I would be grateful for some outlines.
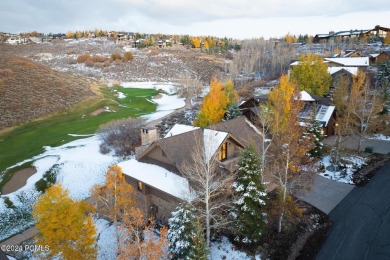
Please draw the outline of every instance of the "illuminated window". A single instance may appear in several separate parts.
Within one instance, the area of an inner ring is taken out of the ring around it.
[[[141,181],[137,181],[137,187],[139,191],[142,191],[143,189],[143,183]]]
[[[217,158],[221,161],[226,159],[227,157],[227,143],[223,143],[220,149],[219,154],[219,158]]]

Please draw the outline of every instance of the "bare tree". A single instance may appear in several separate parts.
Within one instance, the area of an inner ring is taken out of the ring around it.
[[[231,186],[234,176],[230,174],[220,167],[217,158],[218,154],[216,153],[218,148],[217,139],[215,136],[216,131],[205,129],[203,138],[196,138],[196,145],[193,149],[192,158],[192,162],[187,162],[182,165],[183,173],[188,180],[197,197],[192,203],[198,211],[201,219],[205,226],[206,232],[206,241],[208,247],[210,244],[211,230],[217,230],[227,226],[231,222],[227,216],[228,210],[232,207],[231,192]]]
[[[141,144],[141,135],[140,128],[145,125],[145,120],[138,118],[130,118],[128,119],[113,121],[101,126],[98,132],[99,137],[102,141],[100,147],[100,151],[105,154],[113,150],[117,156],[121,156],[123,157],[128,156],[134,153],[135,148]]]
[[[180,85],[176,87],[178,91],[180,96],[193,98],[191,97],[196,97],[201,94],[201,93],[203,89],[203,84],[198,75],[194,73],[194,75],[190,76],[191,75],[183,76],[180,80]]]
[[[358,135],[359,141],[357,150],[360,151],[361,147],[362,141],[369,133],[373,133],[383,121],[383,116],[379,113],[383,110],[384,104],[383,99],[379,98],[377,93],[376,93],[371,89],[369,81],[367,81],[364,72],[359,71],[357,76],[353,77],[351,92],[348,104],[350,112],[353,116],[353,120],[352,122],[355,127],[356,131],[354,132]]]

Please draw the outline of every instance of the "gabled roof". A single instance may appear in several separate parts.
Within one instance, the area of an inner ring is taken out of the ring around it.
[[[342,65],[342,66],[349,67],[368,67],[369,65],[369,57],[349,57],[347,58],[323,58],[327,61]]]
[[[221,122],[210,127],[220,131],[225,131],[230,133],[236,138],[245,146],[253,143],[256,147],[260,149],[260,145],[255,145],[261,143],[263,139],[263,135],[256,126],[251,123],[245,116],[241,116],[234,119]]]
[[[209,161],[226,139],[230,138],[235,141],[238,145],[242,147],[244,146],[237,138],[225,131],[220,131],[211,129],[195,128],[193,130],[170,136],[160,139],[152,143],[144,152],[140,154],[139,159],[141,161],[146,158],[148,153],[158,146],[165,152],[166,156],[176,167],[179,172],[183,170],[182,168],[185,163],[190,164],[194,164],[192,156],[195,147],[201,145],[203,150],[205,151],[205,156]]]
[[[353,75],[357,75],[358,69],[358,67],[328,67],[328,72],[332,75],[342,70],[343,70],[348,73]]]
[[[303,91],[300,92],[300,100],[304,102],[316,101],[315,100],[308,92],[307,92],[303,90]]]
[[[132,160],[125,161],[118,164],[122,169],[123,173],[150,186],[162,191],[173,196],[187,201],[191,201],[194,197],[190,189],[188,180],[159,166],[140,162],[134,159],[130,159]]]
[[[184,133],[198,129],[199,127],[192,126],[180,124],[175,124],[171,129],[165,136],[164,138],[165,138],[173,136]]]

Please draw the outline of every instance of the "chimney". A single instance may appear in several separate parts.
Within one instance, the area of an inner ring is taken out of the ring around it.
[[[146,145],[158,140],[158,133],[157,128],[153,127],[142,127],[141,130],[141,145]]]

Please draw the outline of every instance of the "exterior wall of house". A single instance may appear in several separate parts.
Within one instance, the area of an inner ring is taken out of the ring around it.
[[[171,216],[171,214],[174,210],[182,201],[166,193],[148,186],[147,185],[147,189],[149,200],[148,198],[149,203],[149,207],[148,216],[151,216],[158,220],[163,224],[167,224],[168,220]]]
[[[376,61],[375,62],[379,64],[390,59],[389,55],[383,52],[381,53],[376,57]]]
[[[147,154],[148,157],[161,162],[169,164],[174,166],[173,162],[167,157],[161,148],[162,147],[156,146],[154,149]]]
[[[228,139],[227,142],[227,159],[232,159],[230,158],[238,157],[240,152],[240,150],[238,146],[234,143],[233,142],[233,141]]]
[[[171,215],[171,213],[180,202],[182,202],[180,199],[176,198],[171,195],[159,190],[152,187],[144,183],[142,190],[139,190],[137,184],[138,180],[135,179],[129,176],[126,176],[126,182],[132,185],[134,192],[134,198],[138,205],[146,220],[150,217],[153,217],[157,220],[162,222],[162,224],[166,224]]]

